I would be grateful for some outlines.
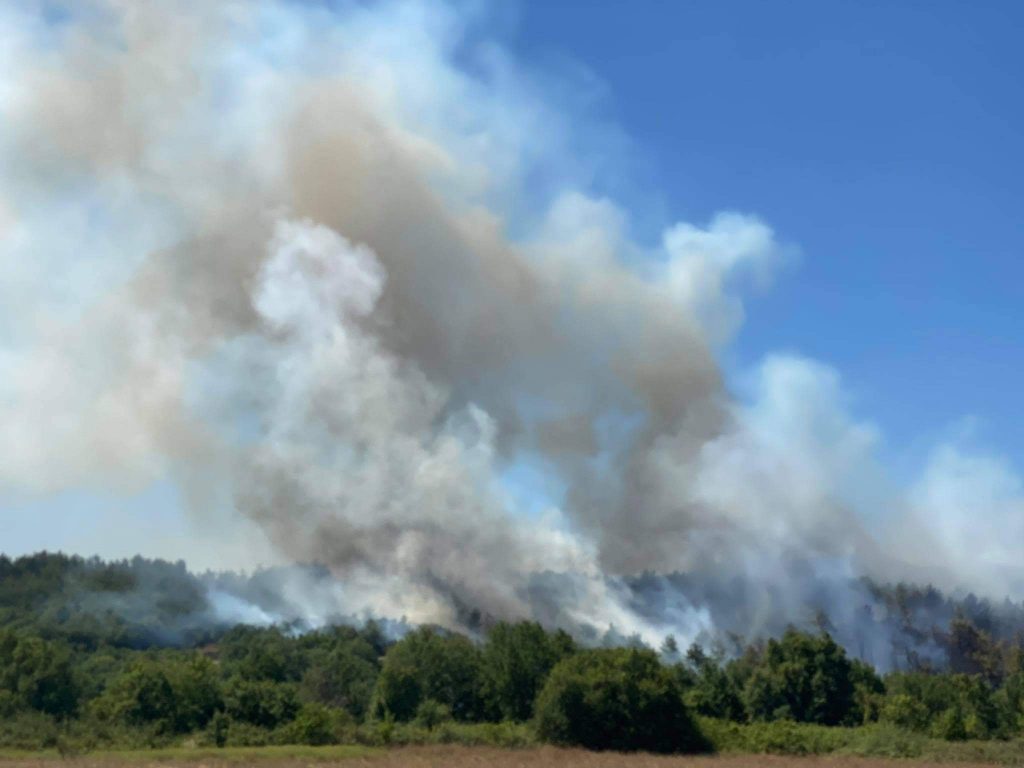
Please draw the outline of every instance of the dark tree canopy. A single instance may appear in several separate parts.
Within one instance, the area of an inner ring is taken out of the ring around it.
[[[514,624],[501,622],[492,628],[483,647],[482,670],[485,693],[503,719],[525,721],[533,715],[534,701],[549,672],[558,661],[574,652],[575,644],[565,632],[547,633],[538,623],[522,622]]]
[[[481,654],[479,648],[466,637],[425,626],[410,633],[390,648],[384,658],[374,698],[374,709],[377,716],[389,715],[400,721],[412,720],[423,700],[433,700],[447,707],[456,720],[479,720],[484,714],[481,681]]]
[[[543,739],[559,744],[580,746],[598,750],[634,751],[638,750],[666,753],[703,751],[707,746],[683,701],[681,689],[675,677],[662,665],[654,651],[634,649],[600,649],[581,652],[562,661],[554,667],[537,700],[536,719],[538,733]]]
[[[774,640],[719,639],[730,644],[708,652],[696,645],[683,654],[674,638],[661,642],[659,655],[610,628],[603,641],[634,648],[581,651],[567,634],[527,622],[494,624],[482,640],[427,626],[410,632],[400,621],[311,629],[292,623],[275,626],[222,626],[212,623],[205,585],[272,596],[275,573],[191,575],[182,564],[136,558],[114,563],[44,553],[14,560],[0,556],[0,747],[53,748],[59,739],[81,738],[97,746],[137,746],[191,742],[202,745],[324,744],[358,737],[378,744],[398,732],[447,740],[457,734],[539,733],[545,739],[606,749],[692,750],[702,743],[689,712],[713,735],[756,721],[795,721],[826,726],[870,724],[941,739],[1003,739],[1024,736],[1024,618],[1015,604],[994,605],[970,596],[955,602],[932,588],[872,586],[886,625],[901,624],[889,638],[914,638],[914,647],[890,655],[904,667],[881,678],[869,664],[850,658],[825,631],[831,624],[821,615],[814,634],[793,630]],[[753,723],[752,731],[790,734],[801,725]]]
[[[754,720],[789,719],[796,721],[833,725],[849,722],[855,705],[853,667],[844,650],[826,634],[815,636],[790,630],[779,640],[769,640],[762,662],[747,682],[745,696],[748,709]]]

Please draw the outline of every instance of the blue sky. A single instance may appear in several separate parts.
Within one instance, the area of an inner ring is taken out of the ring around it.
[[[722,208],[756,213],[801,250],[800,262],[780,276],[771,290],[747,298],[747,323],[728,353],[727,366],[743,368],[771,349],[793,350],[838,367],[855,399],[855,411],[883,426],[890,460],[898,464],[919,440],[931,439],[965,417],[972,417],[985,443],[1019,462],[1024,455],[1024,420],[1019,418],[1019,393],[1024,390],[1024,221],[1024,155],[1023,49],[1019,43],[1024,5],[1012,2],[764,2],[708,1],[615,3],[545,0],[521,5],[511,45],[538,68],[582,66],[602,85],[596,110],[622,128],[633,144],[637,175],[660,196],[649,203],[662,216],[701,222]]]

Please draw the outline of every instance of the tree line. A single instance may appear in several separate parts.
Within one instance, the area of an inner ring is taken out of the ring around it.
[[[827,726],[851,726],[879,722],[945,739],[997,739],[1020,735],[1024,701],[1024,671],[1019,653],[1014,671],[998,682],[982,673],[899,672],[883,676],[848,655],[828,634],[790,631],[780,638],[748,646],[741,656],[727,660],[696,645],[681,653],[670,639],[659,651],[640,647],[587,649],[579,647],[568,635],[528,622],[495,624],[481,643],[434,627],[420,627],[393,642],[371,621],[361,628],[336,627],[294,636],[281,628],[237,627],[201,648],[136,650],[103,645],[85,648],[10,629],[0,630],[0,738],[6,747],[46,746],[64,734],[89,734],[95,745],[167,745],[188,736],[209,745],[322,744],[362,740],[387,742],[389,730],[406,724],[430,732],[450,724],[523,723],[541,740],[600,749],[700,752],[710,746],[701,729],[706,721],[811,723]]]
[[[673,752],[711,750],[716,724],[801,723],[841,729],[879,723],[906,732],[949,740],[1004,739],[1021,735],[1024,710],[1024,642],[997,639],[964,616],[953,619],[943,636],[949,663],[883,674],[848,654],[826,631],[788,631],[780,637],[733,648],[680,647],[670,636],[658,650],[637,643],[617,648],[585,648],[564,632],[547,630],[533,622],[493,623],[477,639],[434,627],[419,627],[397,637],[375,622],[300,632],[290,626],[258,627],[241,625],[208,633],[180,646],[146,643],[114,614],[87,616],[73,606],[85,594],[55,576],[53,562],[37,558],[21,565],[25,579],[0,577],[0,746],[30,748],[71,744],[81,747],[165,745],[184,741],[212,745],[386,743],[397,738],[526,738],[603,749]],[[61,615],[30,610],[42,583],[65,591],[72,632]],[[94,571],[92,578],[116,588],[126,572],[117,568]]]

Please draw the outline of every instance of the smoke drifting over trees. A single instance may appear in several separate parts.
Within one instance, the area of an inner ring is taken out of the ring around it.
[[[994,605],[973,597],[953,602],[933,590],[870,586],[874,610],[889,610],[893,634],[922,648],[929,638],[935,658],[905,654],[899,671],[885,673],[851,657],[826,631],[785,630],[777,639],[682,649],[670,635],[657,653],[634,639],[607,633],[600,641],[620,647],[595,648],[533,622],[482,621],[474,638],[431,626],[409,627],[336,615],[324,620],[355,625],[312,627],[302,619],[302,602],[279,592],[289,581],[318,604],[317,585],[334,583],[329,571],[293,568],[253,574],[189,574],[183,564],[142,559],[113,563],[43,553],[13,560],[0,556],[0,746],[24,749],[57,748],[63,754],[106,747],[194,745],[476,743],[522,746],[541,740],[598,749],[667,751],[724,750],[812,752],[899,750],[902,755],[922,755],[927,737],[945,741],[1009,739],[1020,735],[1024,688],[1021,605]],[[228,598],[279,622],[276,626],[234,625],[221,604]],[[1019,739],[1004,746],[973,744],[971,750],[994,749],[1011,758],[1019,752]]]
[[[1019,480],[1000,460],[940,445],[919,480],[902,489],[877,465],[878,430],[852,416],[836,373],[813,361],[782,355],[765,359],[739,400],[727,390],[715,356],[743,325],[743,289],[767,285],[796,252],[754,215],[723,211],[706,224],[672,223],[653,245],[634,238],[627,209],[590,191],[595,160],[618,151],[609,136],[487,37],[487,19],[461,6],[422,2],[343,5],[336,10],[285,2],[184,2],[173,7],[108,0],[67,4],[20,3],[0,9],[0,361],[0,487],[24,495],[96,486],[132,492],[171,479],[209,552],[256,540],[251,561],[318,562],[343,586],[302,601],[311,615],[374,613],[465,628],[481,615],[640,634],[652,640],[671,632],[687,640],[716,630],[757,633],[783,622],[808,623],[808,605],[823,605],[833,614],[863,606],[860,577],[925,580],[1001,596],[1021,585],[1012,547],[1024,522]],[[524,491],[511,479],[524,466],[543,479]],[[982,522],[962,502],[978,499],[991,514]],[[224,611],[258,610],[225,598]]]

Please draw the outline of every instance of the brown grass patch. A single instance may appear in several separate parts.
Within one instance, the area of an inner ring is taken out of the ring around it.
[[[186,750],[165,751],[149,755],[143,752],[97,754],[64,759],[56,755],[9,755],[0,757],[0,768],[53,768],[58,762],[71,768],[124,768],[129,765],[147,768],[236,768],[249,765],[265,768],[320,768],[333,765],[349,768],[906,768],[909,764],[917,768],[928,768],[945,764],[926,761],[888,760],[838,756],[792,757],[757,755],[736,755],[705,757],[660,756],[644,754],[598,753],[549,747],[517,750],[484,747],[430,746],[346,753],[328,748],[322,750],[300,749],[291,754],[283,750],[196,751],[192,755]],[[982,763],[958,763],[963,768],[986,765]]]
[[[547,747],[522,750],[450,747],[422,747],[391,750],[380,757],[357,761],[351,764],[373,768],[853,768],[908,768],[908,762],[915,768],[930,768],[941,764],[921,761],[887,760],[837,756],[789,757],[762,755],[742,755],[689,757],[640,754],[601,753]],[[961,763],[959,768],[971,768],[972,764]]]

